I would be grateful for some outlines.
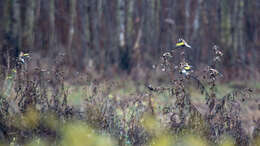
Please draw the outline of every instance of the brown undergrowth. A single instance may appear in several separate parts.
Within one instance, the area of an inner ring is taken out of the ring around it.
[[[70,93],[70,85],[67,85],[64,78],[64,73],[66,69],[64,62],[66,56],[62,55],[57,58],[54,68],[44,69],[39,65],[32,69],[28,63],[17,63],[16,67],[12,69],[8,68],[4,69],[3,82],[0,98],[0,140],[2,144],[43,145],[120,145],[191,145],[195,144],[200,145],[255,145],[259,144],[259,120],[255,120],[256,126],[252,136],[245,132],[242,127],[241,114],[242,106],[251,96],[252,89],[246,88],[236,90],[222,97],[218,97],[217,81],[223,76],[217,69],[223,55],[215,45],[212,50],[213,55],[212,62],[201,71],[189,65],[188,57],[186,48],[178,48],[162,54],[162,63],[160,67],[165,72],[169,74],[168,86],[159,86],[147,85],[144,90],[138,89],[138,92],[133,92],[129,94],[125,91],[120,94],[114,93],[116,89],[121,89],[120,85],[112,81],[107,81],[87,80],[82,91],[75,91],[83,93],[79,95],[84,99],[78,105],[74,105],[69,102]],[[202,111],[195,103],[188,87],[192,86],[201,93],[204,98],[204,104],[206,108]],[[172,61],[173,57],[179,58],[179,61]]]

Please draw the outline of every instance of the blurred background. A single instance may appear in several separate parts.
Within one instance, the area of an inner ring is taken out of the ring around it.
[[[208,145],[213,145],[233,146],[235,141],[237,145],[248,145],[256,140],[255,145],[259,145],[260,141],[260,45],[260,0],[0,0],[0,145],[14,145],[32,142],[32,145],[72,145],[111,146],[116,144],[125,146],[153,144],[161,146],[173,145],[174,141],[179,145]],[[180,56],[178,51],[169,61],[171,69],[162,72],[162,55],[166,52],[173,50],[179,38],[186,40],[193,47],[185,52],[194,74],[199,77],[182,76],[172,68],[179,64]],[[213,50],[215,44],[224,55],[221,63],[216,65],[216,71],[209,68],[205,71],[206,67],[211,64],[215,54]],[[225,135],[230,136],[230,140],[226,138],[227,144],[221,140]],[[180,140],[171,138],[179,135]],[[27,54],[21,57],[21,51]],[[25,56],[30,56],[28,61]],[[202,140],[200,135],[204,136]]]
[[[65,56],[65,64],[68,70],[74,70],[82,72],[92,72],[113,77],[116,74],[123,74],[131,75],[141,71],[144,74],[152,69],[152,65],[158,65],[162,53],[173,48],[178,38],[184,38],[193,48],[190,52],[191,65],[197,66],[200,64],[208,64],[212,53],[212,49],[213,45],[217,45],[225,53],[222,70],[223,74],[227,75],[228,79],[237,78],[241,78],[245,79],[252,78],[259,78],[259,66],[260,60],[258,56],[260,51],[260,0],[254,0],[144,0],[54,0],[0,0],[0,53],[1,57],[0,62],[3,72],[3,67],[12,66],[8,61],[8,56],[17,57],[20,51],[29,52],[37,64],[43,64],[55,65],[54,59],[61,54]]]

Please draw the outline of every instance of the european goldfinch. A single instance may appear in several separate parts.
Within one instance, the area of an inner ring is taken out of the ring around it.
[[[180,40],[179,38],[176,44],[176,48],[181,47],[186,47],[191,48],[191,47],[184,39],[180,38]]]
[[[24,64],[26,59],[30,58],[29,54],[27,53],[20,52],[18,59],[18,61],[22,63],[23,64]]]
[[[181,65],[181,69],[180,73],[185,75],[188,76],[192,71],[192,66],[191,66],[187,63],[183,63],[185,64]]]

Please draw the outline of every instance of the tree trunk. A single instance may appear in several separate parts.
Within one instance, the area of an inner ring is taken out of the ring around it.
[[[26,3],[26,8],[25,10],[23,31],[22,40],[22,45],[21,43],[22,50],[27,51],[32,50],[34,46],[34,24],[35,19],[34,15],[35,7],[36,0],[27,0]]]
[[[56,34],[55,25],[55,13],[56,9],[55,4],[55,0],[49,0],[49,27],[50,25],[49,29],[50,27],[49,35],[48,39],[49,45],[48,44],[49,49],[55,49],[56,45],[55,44],[57,40],[56,39],[55,32]]]
[[[73,56],[75,56],[73,52],[73,50],[75,50],[75,48],[73,48],[72,43],[73,45],[73,39],[75,30],[74,26],[76,15],[76,4],[77,0],[70,0],[69,3],[69,25],[68,40],[67,38],[68,42],[66,48],[66,54],[68,58],[68,62],[69,64],[73,64],[74,62]]]

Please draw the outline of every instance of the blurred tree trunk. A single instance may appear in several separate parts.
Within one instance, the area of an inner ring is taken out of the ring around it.
[[[2,15],[2,20],[3,20],[1,24],[2,27],[1,27],[3,31],[3,33],[4,31],[3,35],[6,35],[4,33],[9,33],[8,32],[10,31],[11,19],[10,19],[12,12],[11,14],[12,10],[12,1],[10,0],[5,0],[7,1],[2,1],[3,7],[2,12],[3,10]]]
[[[128,48],[133,48],[134,39],[133,34],[134,36],[134,0],[130,0],[127,5],[126,12],[127,16],[126,21],[126,44],[130,47]]]
[[[244,1],[246,0],[239,0],[237,5],[239,12],[238,10],[237,16],[238,14],[238,19],[237,19],[238,21],[237,25],[238,29],[237,35],[238,45],[240,57],[244,65],[245,65],[246,61],[246,55],[247,53],[245,43],[244,33],[245,29],[244,24],[244,19],[245,21],[244,15],[245,11],[244,13],[245,2]]]
[[[234,3],[231,3],[234,1],[230,1],[226,0],[225,1],[221,1],[221,43],[223,44],[223,48],[225,53],[225,61],[226,65],[231,65],[235,63],[235,56],[237,56],[237,48],[234,48],[234,42],[232,33],[234,32],[234,27],[236,24],[234,23],[235,19],[233,16],[232,18],[232,12],[230,11],[234,10]],[[231,19],[233,18],[233,20]],[[236,0],[235,1],[236,3]]]
[[[246,54],[247,59],[251,65],[252,71],[256,65],[257,61],[257,56],[258,58],[256,47],[257,49],[257,33],[259,30],[259,28],[257,28],[257,23],[260,27],[260,15],[257,16],[257,14],[260,14],[260,3],[258,0],[258,9],[257,6],[257,0],[245,0],[245,8],[244,12],[245,24],[245,40],[246,44],[245,44],[247,49]],[[260,44],[259,42],[258,44]]]
[[[159,13],[158,9],[160,5],[160,3],[155,0],[145,0],[143,6],[147,7],[146,8],[144,12],[144,23],[143,27],[144,31],[144,36],[146,37],[143,37],[144,44],[146,44],[146,51],[150,52],[150,53],[153,57],[154,58],[150,58],[149,62],[151,62],[150,67],[154,63],[153,61],[158,59],[160,55],[159,53],[158,55],[157,49],[159,49],[159,42],[154,40],[158,40],[159,36],[159,28],[157,24],[160,24],[157,22],[161,19],[159,19]],[[168,12],[167,13],[161,20],[161,21],[165,22],[165,20],[170,16]],[[166,9],[167,12],[169,8],[170,8],[170,5],[168,5]],[[162,23],[165,24],[168,29],[169,24]],[[169,32],[165,32],[168,34],[170,33],[170,29]],[[146,57],[148,58],[149,57],[145,55],[145,57]],[[167,47],[169,47],[167,43]]]
[[[0,62],[0,73],[4,76],[0,76],[2,81],[2,79],[4,79],[5,74],[5,70],[7,66],[7,51],[6,44],[7,46],[6,34],[9,32],[10,28],[10,16],[11,2],[6,0],[7,1],[0,1],[0,33],[0,57],[1,55]]]
[[[4,24],[3,26],[4,20],[4,1],[0,1],[0,22],[3,22],[1,23],[0,24],[0,32],[1,32],[5,31],[3,30]],[[3,46],[2,46],[3,44],[3,33],[0,33],[0,56],[3,56],[3,50],[2,52]],[[3,57],[1,57],[0,62],[0,74],[2,73],[3,67],[2,69],[3,61]]]
[[[193,43],[194,42],[195,49],[194,52],[195,52],[193,56],[193,60],[195,61],[194,63],[198,62],[199,60],[200,62],[201,49],[201,45],[200,47],[201,41],[201,37],[200,33],[201,27],[201,10],[202,0],[197,0],[196,3],[196,7],[194,14],[194,18],[192,24],[193,31],[191,35],[191,39]]]
[[[101,54],[103,53],[100,47],[99,36],[99,25],[100,27],[99,20],[100,12],[98,12],[98,2],[101,0],[89,0],[89,11],[88,15],[89,19],[89,24],[90,40],[90,44],[91,52],[93,53],[92,58],[94,61],[95,65],[99,71],[100,71],[102,67],[101,66],[102,63],[100,59],[101,59],[102,55]]]
[[[143,33],[145,37],[143,37],[143,42],[145,45],[145,50],[144,50],[145,52],[149,50],[150,53],[151,51],[152,41],[154,38],[154,30],[155,30],[153,26],[154,25],[153,22],[154,17],[153,10],[152,6],[153,0],[143,0],[143,5],[142,3],[144,13],[142,14],[144,14],[143,21],[144,21],[143,24]]]
[[[132,61],[131,63],[133,68],[138,68],[140,66],[141,60],[141,41],[143,33],[142,24],[143,26],[143,20],[142,7],[142,3],[141,1],[137,1],[135,0],[133,4],[133,17],[134,21],[133,26],[133,41],[131,55]]]
[[[231,29],[230,31],[231,43],[234,53],[231,57],[232,57],[233,63],[235,63],[235,58],[237,58],[239,56],[238,51],[239,48],[238,47],[239,39],[238,41],[239,35],[238,37],[239,28],[238,24],[239,22],[238,18],[239,12],[239,7],[238,7],[240,2],[239,1],[241,0],[236,0],[234,1],[233,2],[233,9],[231,9],[230,13]]]
[[[110,63],[112,67],[113,66],[120,60],[118,60],[119,56],[119,52],[118,48],[119,40],[117,36],[118,36],[118,31],[117,29],[119,25],[118,26],[117,19],[117,5],[118,5],[117,1],[105,1],[103,2],[102,3],[102,9],[103,13],[102,18],[102,24],[101,31],[103,32],[102,37],[102,48],[103,48],[105,53],[104,62]],[[111,68],[108,66],[104,65],[105,70]]]
[[[23,5],[24,10],[25,8],[24,21],[23,30],[21,46],[24,51],[32,50],[34,46],[34,34],[35,14],[35,6],[36,0],[26,0],[25,5]]]
[[[21,19],[20,14],[21,16],[21,12],[20,8],[21,8],[19,0],[13,0],[12,2],[13,14],[12,19],[14,20],[10,23],[13,23],[11,24],[12,29],[9,31],[13,31],[11,33],[13,38],[17,40],[17,47],[19,48],[21,44],[20,45],[20,41],[21,37],[20,38],[21,30]]]
[[[90,44],[90,40],[89,23],[89,18],[88,14],[89,8],[89,2],[86,0],[79,0],[77,3],[78,14],[77,15],[78,19],[77,21],[79,22],[78,35],[80,38],[81,43],[80,46],[81,46],[80,50],[81,64],[81,70],[85,69],[87,67],[92,67],[92,62],[93,64],[91,57],[91,52],[90,54],[91,49],[89,45]]]
[[[159,21],[158,44],[160,44],[159,48],[168,49],[172,48],[172,34],[173,32],[171,28],[175,28],[172,26],[176,26],[176,29],[180,29],[178,28],[180,27],[182,22],[183,22],[181,18],[177,21],[174,21],[174,19],[173,15],[175,15],[175,18],[179,13],[181,11],[178,11],[176,4],[176,1],[175,0],[171,1],[160,1],[159,8]],[[172,10],[173,10],[173,12],[169,11]]]
[[[56,41],[55,32],[56,34],[55,25],[55,13],[56,9],[55,4],[55,0],[49,0],[49,25],[50,31],[49,29],[48,44],[48,48],[50,49],[52,49],[50,48],[55,49],[56,45],[55,44],[57,40]]]
[[[185,39],[189,40],[190,38],[190,31],[191,33],[190,25],[191,21],[190,23],[191,17],[191,12],[190,14],[191,10],[191,0],[186,0],[185,3],[185,19],[186,17],[185,22]]]
[[[7,67],[7,54],[6,43],[7,45],[6,34],[9,32],[10,28],[10,12],[11,6],[10,1],[6,1],[8,0],[4,1],[0,1],[1,5],[0,6],[1,7],[0,12],[1,10],[0,17],[1,21],[0,25],[0,29],[2,33],[1,34],[0,51],[1,59],[0,57],[1,73],[5,73],[4,69]]]
[[[1,25],[2,29],[2,39],[3,41],[1,45],[1,51],[0,49],[1,55],[1,65],[3,65],[9,69],[14,67],[16,63],[16,58],[18,57],[20,44],[21,33],[21,21],[20,17],[21,11],[21,6],[18,0],[9,0],[2,2],[4,9],[3,7],[2,19],[3,24]]]
[[[41,23],[39,23],[41,16],[42,4],[42,0],[37,0],[35,3],[35,14],[34,18],[35,16],[34,27],[34,49],[33,47],[32,51],[38,51],[42,49],[42,47],[40,43],[39,44],[39,40],[43,41],[42,36],[43,36],[41,30],[41,25],[38,25]]]
[[[154,5],[154,15],[155,19],[154,17],[155,21],[154,19],[155,23],[154,21],[155,25],[154,28],[153,28],[155,32],[154,41],[156,44],[155,46],[157,47],[154,52],[156,58],[160,58],[159,57],[161,53],[161,49],[160,49],[162,46],[161,42],[158,41],[160,36],[160,14],[161,2],[157,0],[155,0]],[[169,22],[172,22],[173,19],[171,18],[167,19],[171,21]],[[171,23],[171,24],[168,25],[174,25],[174,23]],[[170,39],[172,39],[171,37]]]
[[[126,20],[125,22],[126,14],[126,6],[128,2],[128,0],[118,0],[118,21],[119,25],[118,28],[119,26],[118,31],[119,36],[118,40],[119,38],[120,47],[123,47],[121,48],[125,47],[125,29],[126,25],[125,27],[126,22],[125,24]]]
[[[69,0],[69,28],[68,37],[67,41],[68,40],[66,48],[66,56],[67,54],[69,64],[74,64],[75,62],[73,58],[77,56],[75,55],[77,54],[73,53],[73,50],[75,50],[75,48],[73,48],[72,43],[74,35],[75,30],[74,26],[76,15],[76,7],[77,3],[76,5],[77,0]]]
[[[119,67],[123,70],[125,70],[129,72],[131,70],[130,63],[130,52],[129,47],[126,41],[127,39],[127,20],[128,8],[129,0],[118,0],[118,5],[117,9],[118,15],[118,29],[119,51],[120,56],[119,57]]]

